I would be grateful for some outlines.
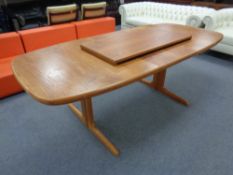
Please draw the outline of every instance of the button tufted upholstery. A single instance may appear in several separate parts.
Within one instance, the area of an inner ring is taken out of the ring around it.
[[[135,3],[125,4],[120,6],[119,11],[121,15],[122,23],[122,28],[127,28],[142,25],[161,23],[173,23],[184,24],[182,25],[188,24],[197,27],[201,24],[202,19],[205,15],[211,11],[213,11],[214,10],[209,8],[203,7],[198,7],[182,5],[169,4],[165,3],[145,2],[137,2],[139,3]],[[201,20],[197,21],[197,17],[201,18],[199,19]],[[190,18],[192,16],[195,18]]]
[[[219,10],[214,13],[207,15],[209,16],[204,17],[204,19],[203,21],[206,27],[206,29],[222,33],[224,36],[223,40],[217,45],[211,49],[228,54],[233,55],[233,8],[228,8],[226,9]]]

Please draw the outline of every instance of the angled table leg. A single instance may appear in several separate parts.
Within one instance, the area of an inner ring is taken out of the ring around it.
[[[188,101],[187,101],[184,99],[178,96],[164,87],[166,75],[166,70],[163,70],[153,75],[153,79],[152,81],[144,80],[146,79],[141,80],[141,82],[156,90],[172,99],[179,103],[183,104],[183,105],[187,106],[189,105]]]
[[[81,101],[81,103],[82,112],[73,104],[71,103],[67,105],[86,126],[102,143],[102,144],[106,146],[106,147],[113,155],[117,156],[121,153],[119,151],[113,144],[95,125],[94,119],[93,118],[93,114],[92,103],[91,98],[88,98]]]

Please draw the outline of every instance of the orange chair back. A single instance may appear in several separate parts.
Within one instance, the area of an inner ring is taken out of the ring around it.
[[[78,22],[74,22],[73,25],[74,23],[76,27],[77,35],[78,39],[81,38],[89,37],[97,35],[107,33],[116,31],[115,30],[115,19],[111,17],[105,17],[103,18],[99,18],[87,20],[85,20]]]
[[[10,32],[12,33],[0,34],[0,59],[3,58],[10,57],[22,54],[24,53],[24,49],[19,35],[15,32]]]
[[[64,42],[65,42],[77,39],[76,38],[76,33],[75,28],[73,24],[61,24],[63,25],[58,25],[43,27],[35,29],[28,30],[22,31],[19,32],[23,40],[26,51],[27,52],[29,52],[38,49],[43,48],[57,44]]]

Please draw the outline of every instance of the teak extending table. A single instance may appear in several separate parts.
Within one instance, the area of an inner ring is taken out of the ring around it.
[[[20,56],[13,61],[12,66],[15,77],[22,86],[26,92],[40,102],[49,105],[57,105],[68,104],[69,108],[74,112],[87,127],[107,148],[113,155],[119,155],[119,151],[111,142],[95,125],[92,106],[92,97],[102,94],[127,85],[136,81],[140,81],[151,87],[174,100],[184,105],[188,105],[187,101],[171,92],[164,87],[166,73],[166,69],[174,65],[195,55],[202,53],[218,43],[224,37],[220,34],[215,32],[198,29],[186,26],[171,24],[161,24],[119,31],[121,36],[122,32],[129,33],[134,30],[142,30],[146,33],[151,30],[158,31],[165,31],[168,35],[172,33],[187,33],[191,35],[191,39],[185,40],[155,51],[152,49],[140,56],[136,55],[133,59],[122,62],[116,65],[110,63],[82,49],[80,45],[96,40],[95,37],[79,40],[72,41],[42,49]],[[107,34],[101,36],[97,36],[97,39],[106,38],[112,38],[110,37],[117,34],[113,33]],[[80,110],[72,103],[80,100],[82,110]],[[119,45],[120,50],[115,51],[119,53],[125,49],[121,47],[122,37],[120,41],[115,43]],[[143,35],[137,36],[131,35],[133,42],[135,38],[143,40]],[[151,82],[144,80],[148,75],[153,75],[153,79]],[[152,43],[156,38],[150,37]],[[128,37],[125,42],[129,41]],[[163,40],[160,36],[159,40]],[[139,47],[130,45],[132,47]],[[166,40],[169,38],[163,38]]]

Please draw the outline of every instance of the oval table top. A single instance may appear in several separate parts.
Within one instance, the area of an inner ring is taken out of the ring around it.
[[[46,48],[37,50],[17,57],[12,64],[13,71],[15,76],[26,92],[42,103],[53,105],[66,104],[86,98],[94,96],[119,88],[135,81],[137,81],[147,76],[167,68],[184,60],[207,50],[217,44],[222,38],[222,34],[201,29],[192,28],[192,27],[173,24],[158,24],[160,25],[147,26],[155,29],[162,29],[168,32],[178,31],[189,32],[192,36],[191,40],[186,41],[167,48],[144,55],[118,65],[112,65],[84,51],[80,47],[81,43],[92,38],[71,41]]]

